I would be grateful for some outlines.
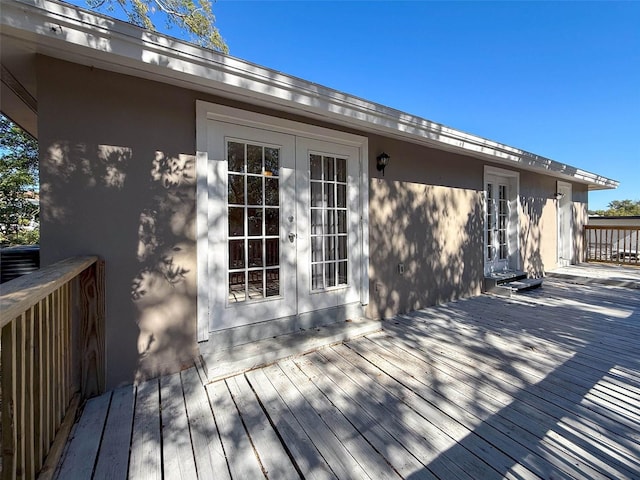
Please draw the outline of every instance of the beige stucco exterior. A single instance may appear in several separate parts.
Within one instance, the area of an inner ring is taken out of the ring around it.
[[[196,212],[195,162],[196,150],[196,100],[203,100],[354,133],[368,138],[369,164],[369,298],[367,316],[382,318],[481,292],[483,273],[484,169],[490,162],[375,134],[237,102],[155,82],[40,56],[37,60],[39,141],[41,146],[42,264],[47,264],[72,255],[97,254],[107,260],[106,297],[107,387],[175,370],[192,360],[198,349],[195,339],[197,297]],[[556,178],[516,168],[519,178],[519,218],[520,268],[538,277],[557,265]],[[586,220],[587,186],[573,183],[573,203],[576,214],[574,226],[576,261],[581,258],[581,227]],[[376,170],[376,155],[385,150],[392,157],[384,176]],[[404,264],[404,274],[397,269],[400,263]]]

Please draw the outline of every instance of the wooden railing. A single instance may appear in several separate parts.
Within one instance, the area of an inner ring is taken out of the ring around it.
[[[51,478],[75,417],[77,409],[83,399],[101,393],[104,389],[104,263],[96,257],[84,257],[65,260],[3,284],[0,296],[1,350],[2,471],[2,479]]]
[[[586,261],[615,263],[635,265],[640,265],[640,227],[636,226],[613,226],[587,225],[585,228],[585,243]]]

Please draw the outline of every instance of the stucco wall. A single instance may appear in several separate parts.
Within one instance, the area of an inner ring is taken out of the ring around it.
[[[483,270],[482,246],[483,242],[482,218],[482,198],[483,168],[482,164],[457,155],[379,137],[371,136],[369,145],[370,197],[369,227],[370,241],[370,300],[368,316],[387,318],[397,313],[410,311],[421,307],[480,293]],[[383,177],[376,169],[376,155],[384,150],[392,157]],[[406,270],[400,275],[398,268],[401,262]]]
[[[195,341],[196,314],[195,147],[195,101],[201,99],[300,121],[306,119],[237,103],[162,84],[41,57],[38,61],[39,140],[41,147],[42,265],[73,255],[96,254],[105,258],[107,267],[107,387],[178,369],[190,362],[197,349]],[[378,318],[480,293],[483,268],[483,221],[482,198],[484,161],[369,134],[369,178],[370,299],[367,315]],[[520,181],[522,266],[531,273],[540,273],[556,265],[556,179],[521,171]],[[586,187],[574,184],[574,206],[586,218]],[[384,177],[376,168],[376,157],[383,150],[393,157]],[[339,129],[326,123],[312,120],[315,125]],[[404,274],[398,273],[398,263],[404,263]],[[576,231],[576,248],[582,244]]]
[[[192,96],[184,91],[39,56],[38,60],[39,96],[39,132],[41,171],[41,244],[43,265],[70,256],[95,253],[106,259],[106,297],[107,387],[111,387],[171,370],[191,360],[195,350],[196,278],[195,229],[195,181],[194,156],[195,108]]]
[[[546,271],[555,267],[557,263],[557,238],[558,234],[557,221],[557,207],[554,195],[557,189],[557,182],[555,178],[538,175],[524,170],[520,175],[520,202],[521,206],[520,219],[520,245],[522,269],[533,276],[542,276]]]

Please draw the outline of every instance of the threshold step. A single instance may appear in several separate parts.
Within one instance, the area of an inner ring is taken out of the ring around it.
[[[542,285],[543,281],[541,278],[531,278],[529,279],[524,279],[500,284],[500,286],[504,288],[508,288],[515,292],[527,290],[531,289],[536,288]]]
[[[497,287],[504,284],[516,281],[525,280],[527,279],[527,273],[523,271],[513,270],[507,270],[503,271],[495,272],[485,274],[483,281],[483,291],[490,294]]]
[[[213,352],[202,353],[202,357],[209,383],[267,365],[286,358],[310,352],[326,346],[338,343],[372,333],[382,329],[382,321],[360,318],[311,328],[270,338],[260,340],[232,347],[217,350],[213,344],[212,348]]]
[[[503,283],[496,286],[486,293],[495,294],[501,296],[510,297],[515,294],[537,288],[541,286],[544,280],[540,278],[531,278],[527,279],[523,279],[515,281]]]

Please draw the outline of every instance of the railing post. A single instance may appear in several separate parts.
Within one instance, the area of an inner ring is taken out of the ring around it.
[[[84,399],[103,393],[105,388],[105,354],[104,350],[105,340],[105,300],[104,296],[105,284],[105,265],[103,260],[99,260],[79,275],[80,308],[81,313],[80,338],[81,345],[79,358],[81,365],[81,392]]]

